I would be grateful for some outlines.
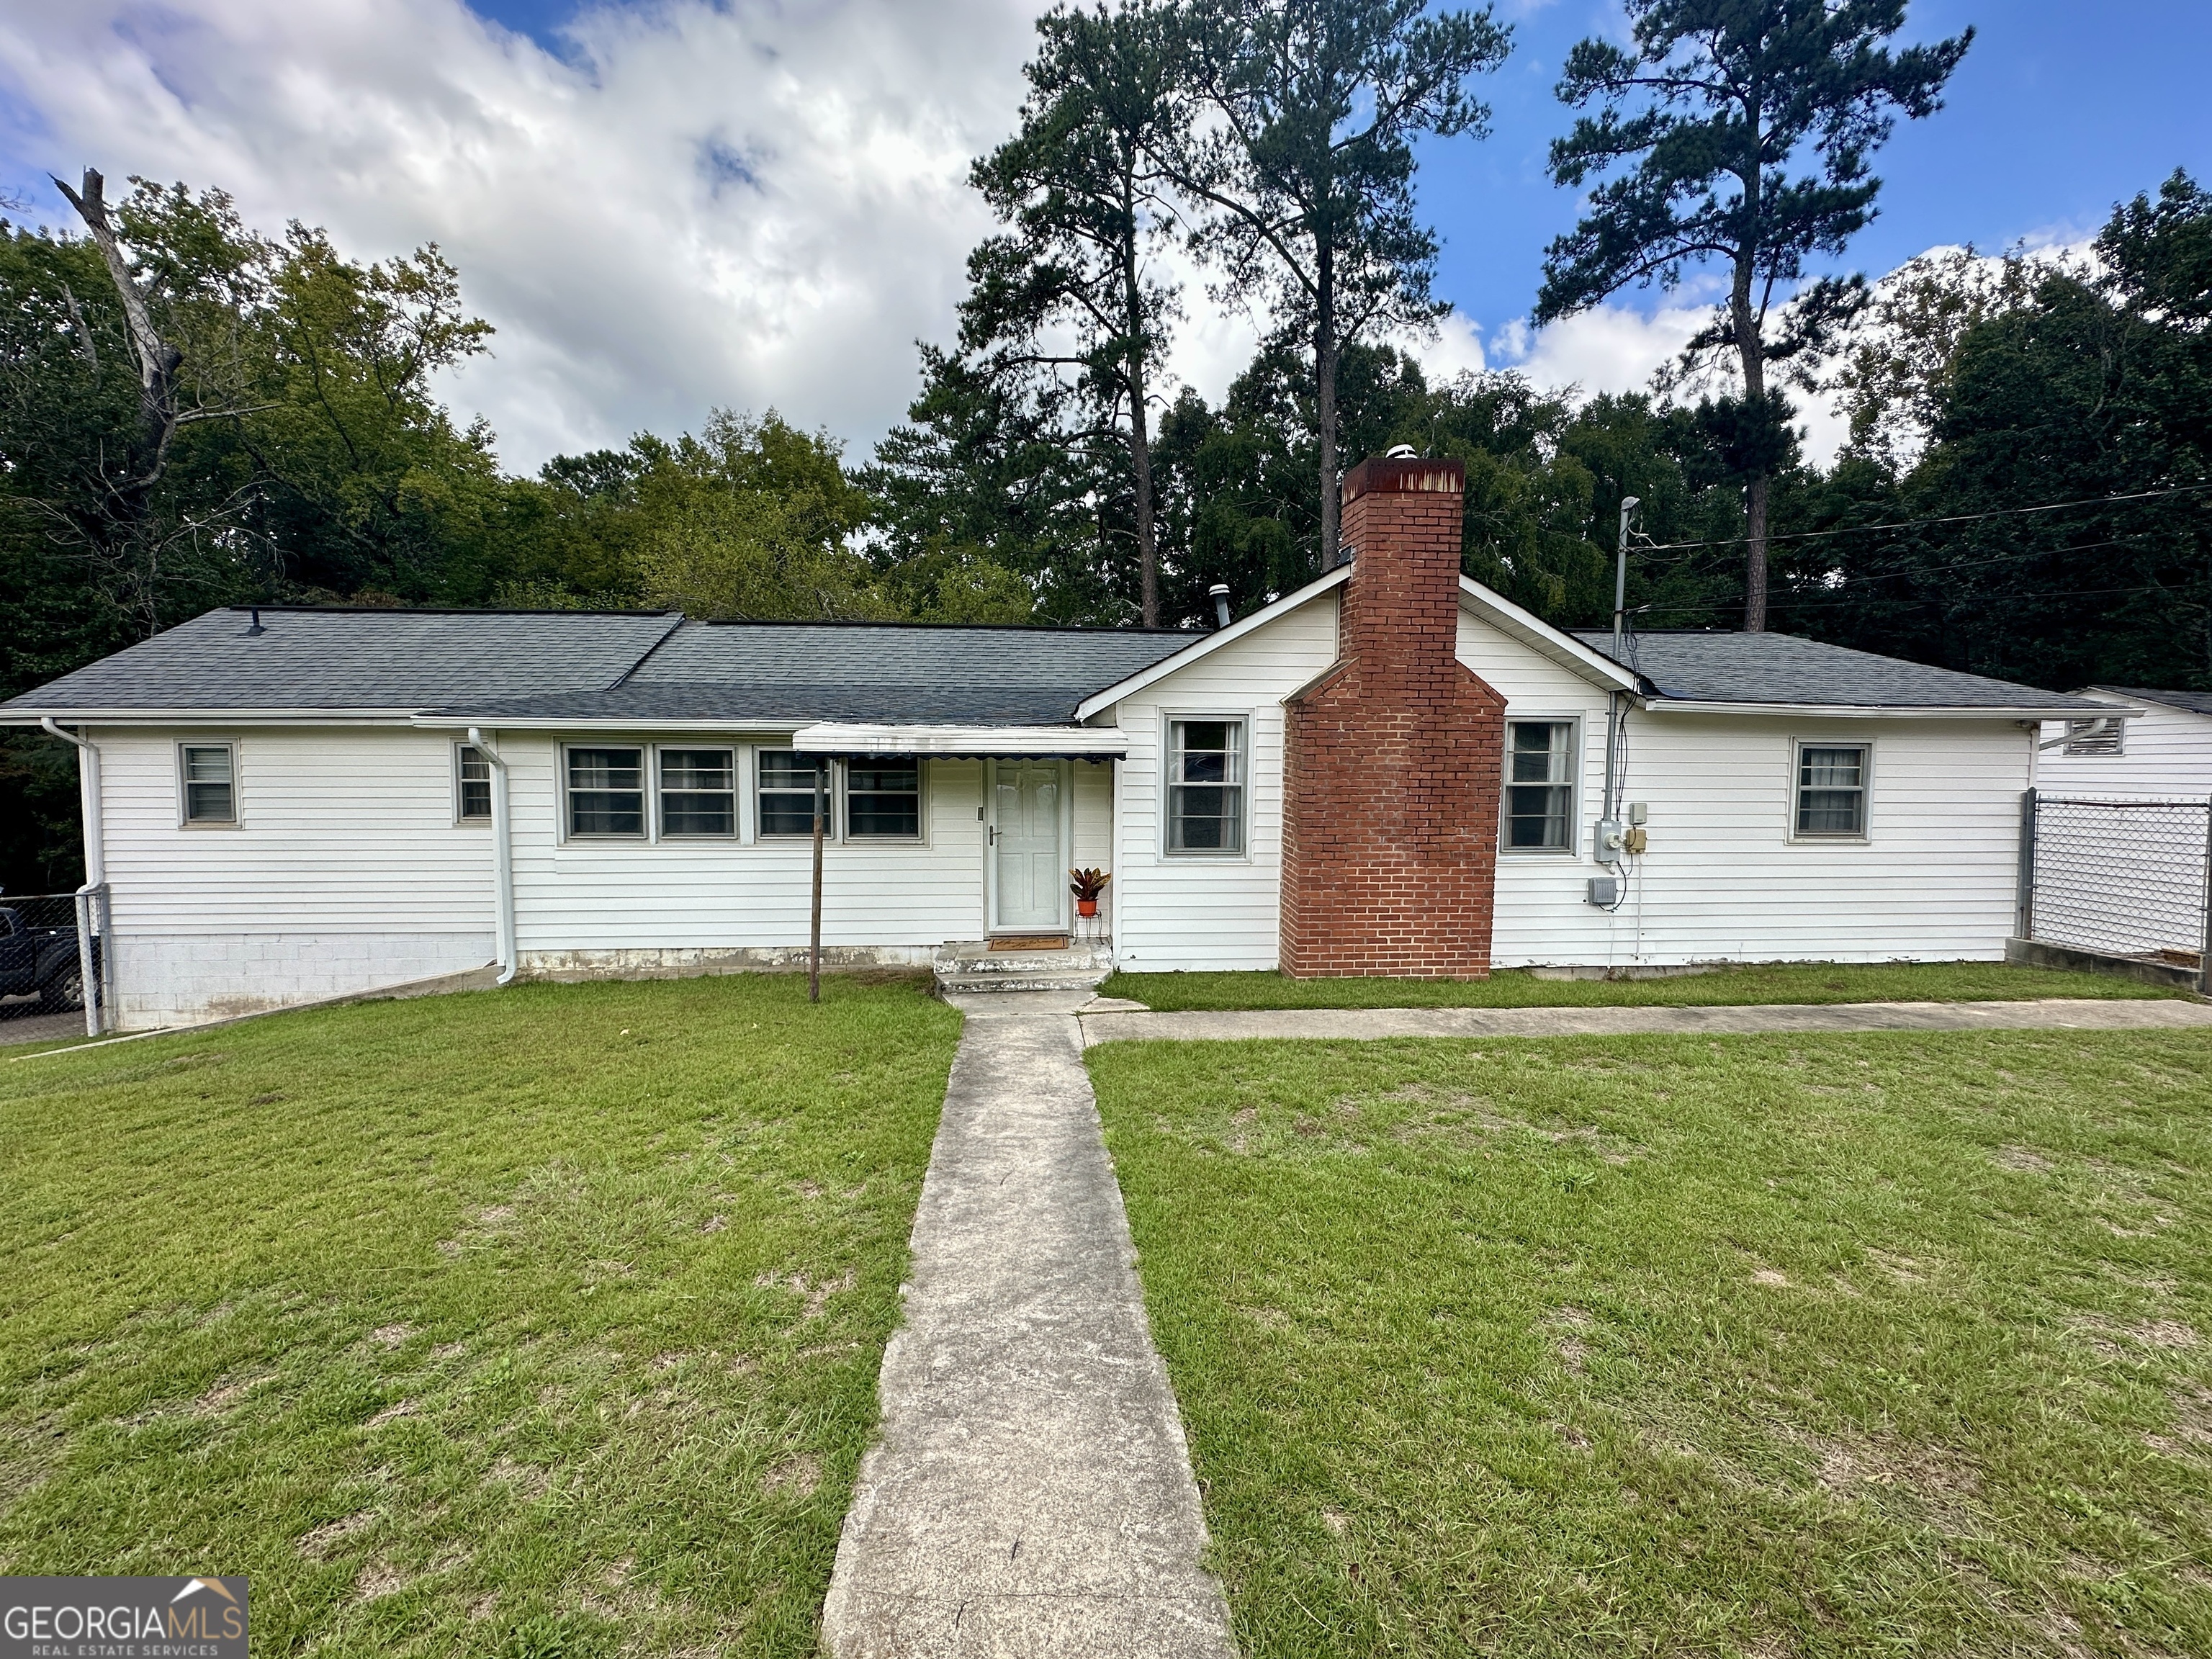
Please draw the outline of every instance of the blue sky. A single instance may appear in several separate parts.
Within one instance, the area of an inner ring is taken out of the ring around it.
[[[2118,199],[2154,186],[2178,165],[2201,177],[2212,173],[2212,4],[2159,0],[1915,0],[1903,40],[1938,40],[1974,26],[1977,40],[1951,83],[1945,109],[1922,123],[1904,123],[1876,166],[1884,183],[1880,218],[1855,242],[1849,266],[1887,270],[1935,244],[1970,241],[1993,250],[2023,238],[2073,240],[2094,231]],[[1618,7],[1578,0],[1504,0],[1498,12],[1515,25],[1514,53],[1503,71],[1481,84],[1495,114],[1489,140],[1431,144],[1425,156],[1420,186],[1424,209],[1445,240],[1443,291],[1488,332],[1530,308],[1545,245],[1572,225],[1573,199],[1545,176],[1547,144],[1572,118],[1553,92],[1565,54],[1578,38],[1617,28]],[[559,27],[578,9],[565,0],[473,0],[477,12],[557,48]]]
[[[327,226],[347,252],[375,258],[435,239],[462,271],[465,300],[497,325],[493,356],[469,365],[444,387],[460,414],[485,413],[508,464],[530,468],[552,453],[696,426],[711,405],[781,410],[865,447],[900,416],[915,386],[915,338],[948,336],[967,250],[992,227],[963,179],[967,161],[1010,131],[1040,0],[666,0],[577,5],[544,0],[0,0],[0,183],[31,200],[30,218],[65,222],[45,173],[85,166],[228,188],[249,223],[273,232],[293,216]],[[2212,129],[2201,83],[2212,58],[2212,4],[2133,0],[1917,0],[1907,34],[1934,40],[1975,21],[1980,33],[1937,116],[1902,128],[1880,158],[1882,216],[1856,243],[1848,263],[1876,276],[1936,244],[2077,240],[2178,166],[2212,177]],[[1551,90],[1573,40],[1619,25],[1605,0],[1500,0],[1518,35],[1513,58],[1483,88],[1496,110],[1493,137],[1425,147],[1419,195],[1444,244],[1439,289],[1461,313],[1429,352],[1437,371],[1516,363],[1544,384],[1613,390],[1642,385],[1696,320],[1644,293],[1529,339],[1512,332],[1534,303],[1545,244],[1571,225],[1575,202],[1544,177],[1546,145],[1571,118]],[[1249,359],[1254,329],[1193,294],[1173,368],[1211,396]]]

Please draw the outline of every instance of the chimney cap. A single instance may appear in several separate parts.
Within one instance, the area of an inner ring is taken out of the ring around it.
[[[1458,459],[1407,459],[1393,455],[1365,459],[1346,475],[1341,486],[1341,499],[1347,503],[1370,494],[1398,493],[1428,493],[1462,495],[1465,488],[1465,464]]]

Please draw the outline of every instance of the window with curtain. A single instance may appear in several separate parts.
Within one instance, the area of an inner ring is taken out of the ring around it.
[[[761,836],[811,836],[813,832],[817,757],[785,751],[762,750],[757,754],[758,832]],[[834,832],[834,823],[824,822],[824,836]],[[832,810],[825,801],[825,811]]]
[[[179,747],[179,763],[182,775],[183,813],[186,823],[231,824],[236,822],[234,750],[228,744],[198,745],[188,744]]]
[[[1866,835],[1869,748],[1863,744],[1807,744],[1799,748],[1795,834],[1808,837],[1829,836],[1859,837]]]
[[[1178,854],[1242,854],[1245,845],[1246,728],[1242,720],[1173,720],[1169,722],[1167,784],[1167,852]]]
[[[1565,852],[1574,848],[1575,776],[1575,724],[1570,721],[1510,721],[1507,729],[1505,844],[1509,851]]]
[[[638,747],[574,747],[566,751],[568,833],[575,836],[641,836],[646,833],[643,751]]]
[[[921,765],[915,757],[871,757],[853,759],[846,764],[846,829],[848,838],[918,839],[921,833]]]
[[[458,779],[458,817],[463,821],[489,820],[492,816],[492,787],[490,763],[477,749],[470,745],[460,745],[457,753]]]
[[[663,748],[658,750],[660,828],[663,836],[732,836],[737,832],[735,750],[726,749]]]

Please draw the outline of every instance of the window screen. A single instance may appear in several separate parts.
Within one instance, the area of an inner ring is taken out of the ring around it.
[[[236,822],[233,752],[228,744],[187,745],[181,749],[185,819],[189,823],[229,823]]]
[[[1866,791],[1868,750],[1864,745],[1803,745],[1799,750],[1796,831],[1802,836],[1861,836],[1866,833]]]
[[[846,775],[847,834],[853,838],[918,838],[921,832],[921,772],[919,761],[909,757],[861,757],[848,762]]]
[[[645,832],[642,750],[635,747],[572,748],[566,751],[569,835],[575,836],[641,836]]]
[[[1245,729],[1242,720],[1170,720],[1168,762],[1168,851],[1241,854],[1244,848]]]
[[[1571,721],[1516,721],[1509,723],[1506,803],[1506,846],[1517,850],[1563,851],[1572,848],[1574,799],[1573,776],[1575,726]]]
[[[491,769],[489,762],[476,747],[465,745],[458,750],[459,785],[459,817],[463,820],[489,820],[492,815]]]
[[[816,757],[764,750],[758,752],[758,833],[763,836],[812,835],[815,811]],[[823,833],[830,834],[833,826],[825,822]]]
[[[660,830],[664,836],[733,836],[737,829],[734,750],[724,749],[663,749],[659,751]]]

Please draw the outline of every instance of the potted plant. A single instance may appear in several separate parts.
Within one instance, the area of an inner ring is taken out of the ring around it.
[[[1078,915],[1087,919],[1097,915],[1099,896],[1111,878],[1110,873],[1094,868],[1072,870],[1071,874],[1071,891],[1076,898]]]

